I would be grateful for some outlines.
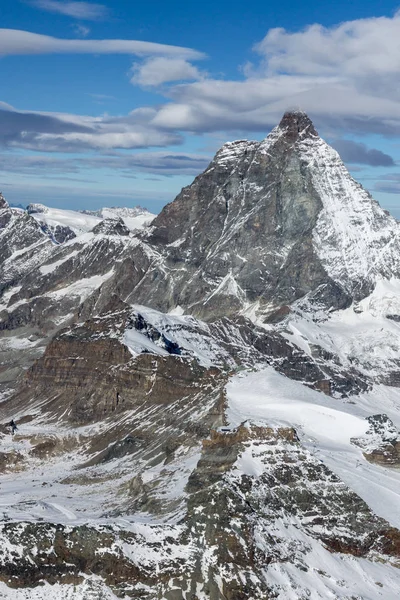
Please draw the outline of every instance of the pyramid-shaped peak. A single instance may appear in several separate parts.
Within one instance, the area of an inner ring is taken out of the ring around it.
[[[279,127],[280,129],[285,131],[286,135],[294,139],[307,136],[314,136],[318,137],[318,134],[311,120],[305,112],[301,110],[291,110],[285,112],[280,122]]]

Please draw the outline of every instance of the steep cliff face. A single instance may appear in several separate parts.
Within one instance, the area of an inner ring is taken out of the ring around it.
[[[278,372],[311,388],[323,391],[328,395],[343,397],[365,390],[372,386],[372,380],[352,367],[343,365],[337,357],[329,363],[316,356],[309,355],[278,332],[257,327],[244,317],[234,320],[226,318],[208,324],[189,316],[167,315],[143,306],[130,306],[114,296],[105,309],[97,316],[63,329],[50,341],[41,357],[27,371],[17,391],[2,406],[3,419],[11,419],[15,412],[39,404],[51,420],[66,422],[76,426],[101,421],[111,415],[117,416],[144,404],[166,404],[195,396],[199,390],[222,385],[235,370],[271,365]]]
[[[139,297],[140,302],[152,302],[164,310],[178,305],[206,319],[247,310],[252,304],[261,316],[268,317],[282,307],[308,294],[321,302],[327,308],[342,308],[368,294],[378,278],[399,274],[399,231],[397,223],[350,176],[336,152],[319,137],[311,121],[303,112],[286,113],[281,122],[263,142],[238,141],[224,145],[206,170],[154,219],[147,241],[158,248],[164,262],[161,269],[155,265],[128,299]]]
[[[24,210],[10,208],[3,195],[0,193],[0,293],[3,294],[14,285],[20,284],[22,278],[50,255],[52,245],[49,239],[43,232],[38,224]]]

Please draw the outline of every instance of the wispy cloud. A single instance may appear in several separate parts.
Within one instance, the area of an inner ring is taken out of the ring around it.
[[[43,155],[34,156],[17,153],[0,154],[0,173],[17,173],[38,178],[81,174],[88,170],[109,170],[113,172],[119,171],[125,177],[136,178],[135,173],[147,173],[160,176],[187,175],[193,176],[204,170],[210,161],[211,156],[191,153],[149,152],[140,152],[129,154],[115,153],[111,155],[97,155],[89,157],[73,158],[61,158],[53,156]]]
[[[108,16],[109,12],[107,7],[101,4],[81,1],[51,0],[32,0],[31,4],[36,7],[49,12],[61,14],[83,20],[103,20]]]
[[[88,93],[85,95],[87,95],[99,101],[110,100],[116,100],[116,97],[111,95],[106,94],[94,93]]]
[[[377,149],[372,148],[368,148],[365,144],[356,142],[351,140],[340,139],[334,141],[332,144],[334,148],[338,151],[343,161],[350,164],[362,164],[379,167],[380,166],[395,166],[394,159],[389,155]]]
[[[398,73],[398,38],[400,30],[400,11],[393,18],[383,17],[353,20],[328,28],[318,24],[311,25],[299,32],[289,32],[282,28],[271,29],[260,43],[255,46],[255,50],[263,57],[265,70],[270,74],[281,73],[327,76],[353,76],[359,80],[370,74],[375,75],[393,73]]]
[[[399,194],[400,192],[400,174],[396,173],[392,173],[390,174],[382,175],[376,182],[374,186],[374,190],[376,191],[388,193]]]
[[[0,55],[58,54],[127,54],[139,56],[178,56],[182,58],[193,59],[204,58],[204,54],[193,49],[182,47],[135,40],[106,39],[98,40],[84,39],[62,39],[21,30],[5,29],[0,29]]]
[[[241,81],[204,78],[198,81],[170,86],[166,93],[169,101],[157,107],[151,120],[152,126],[197,132],[233,131],[237,132],[266,131],[279,120],[284,111],[293,107],[305,109],[325,134],[343,132],[359,135],[373,133],[388,136],[400,135],[400,89],[398,84],[399,64],[400,11],[391,18],[387,17],[354,20],[330,28],[314,25],[297,32],[290,32],[281,28],[271,29],[260,43],[254,47],[258,57],[253,65],[246,65]],[[144,80],[149,71],[145,62],[143,68]],[[139,81],[142,73],[139,69],[137,75]]]
[[[89,35],[90,31],[91,31],[90,28],[84,25],[80,24],[75,24],[73,27],[73,29],[75,33],[78,37],[85,38]]]
[[[182,58],[156,57],[151,57],[143,63],[136,63],[133,65],[131,83],[146,87],[158,86],[164,83],[189,80],[197,80],[202,78],[203,76],[197,68],[186,60]]]
[[[151,146],[162,147],[182,143],[183,139],[181,134],[175,132],[158,129],[147,123],[129,116],[125,118],[107,117],[89,117],[56,113],[40,113],[0,109],[0,146],[11,148],[20,148],[45,152],[83,152],[89,149],[101,150],[143,148]]]

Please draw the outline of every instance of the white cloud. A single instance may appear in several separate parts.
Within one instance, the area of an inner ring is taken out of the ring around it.
[[[400,13],[391,18],[386,17],[353,21],[329,29],[314,25],[294,34],[281,29],[272,29],[256,47],[260,62],[246,69],[241,80],[208,79],[187,61],[204,57],[200,53],[190,49],[130,40],[64,40],[23,32],[0,31],[0,53],[91,52],[125,52],[150,57],[134,67],[133,82],[145,86],[157,86],[168,82],[173,84],[165,88],[166,100],[164,104],[137,108],[128,115],[117,118],[102,117],[98,119],[73,115],[41,114],[14,112],[3,121],[4,131],[0,129],[0,141],[9,146],[45,150],[76,151],[92,148],[104,149],[161,146],[182,142],[181,132],[223,132],[225,138],[247,135],[254,131],[267,133],[280,119],[285,110],[296,107],[306,110],[324,134],[334,133],[335,137],[342,132],[360,134],[400,135],[400,40]],[[364,160],[375,161],[383,158],[371,157],[366,148]],[[201,80],[187,83],[190,78]]]
[[[47,0],[33,0],[33,5],[40,9],[50,12],[57,13],[83,20],[98,20],[105,19],[108,14],[108,10],[106,6],[100,4],[81,1]]]
[[[279,121],[284,111],[289,107],[304,106],[304,99],[312,88],[313,103],[319,105],[317,97],[324,94],[325,86],[331,81],[324,78],[319,79],[300,77],[278,76],[271,78],[236,81],[206,80],[189,84],[175,86],[168,92],[174,101],[160,107],[150,121],[154,126],[173,129],[186,129],[192,131],[251,130],[267,130]]]
[[[0,145],[4,147],[53,152],[83,152],[89,149],[100,150],[142,148],[153,146],[163,147],[182,143],[182,136],[173,131],[163,130],[153,127],[141,114],[141,119],[129,115],[125,117],[93,117],[68,114],[18,111],[14,109],[0,107]]]
[[[183,47],[133,40],[104,39],[100,40],[62,39],[20,30],[0,29],[0,55],[16,55],[49,54],[59,53],[66,54],[128,54],[140,56],[152,55],[175,56],[190,59],[202,59],[205,55],[193,49]]]
[[[148,58],[144,63],[135,63],[133,66],[133,75],[131,83],[146,87],[158,86],[164,83],[187,80],[196,80],[201,79],[202,75],[197,68],[182,58],[156,57]]]
[[[203,132],[229,130],[237,132],[268,130],[270,126],[277,122],[284,111],[291,108],[301,108],[307,111],[325,133],[343,131],[359,134],[376,133],[389,136],[400,135],[400,11],[391,18],[387,17],[350,21],[331,28],[325,28],[317,24],[298,32],[288,32],[283,29],[271,29],[255,49],[261,58],[258,64],[248,65],[243,69],[244,79],[236,81],[206,79],[189,84],[176,85],[168,90],[168,95],[173,101],[160,107],[150,122],[157,127]]]
[[[35,136],[31,143],[28,138],[18,145],[28,149],[48,151],[62,151],[66,152],[79,151],[87,148],[99,150],[104,150],[116,148],[124,149],[141,148],[156,146],[166,146],[182,142],[180,137],[168,132],[162,132],[148,128],[141,128],[137,127],[130,131],[112,131],[112,126],[103,130],[98,130],[91,133],[68,132],[60,135],[50,134],[39,134]]]
[[[400,15],[398,11],[393,18],[383,17],[349,21],[331,28],[326,28],[318,24],[311,25],[302,31],[293,33],[280,28],[271,29],[264,38],[255,48],[265,59],[268,73],[284,73],[346,77],[350,76],[358,78],[369,75],[390,74],[398,74],[400,67]]]

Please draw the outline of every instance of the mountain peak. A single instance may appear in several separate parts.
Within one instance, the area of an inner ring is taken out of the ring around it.
[[[206,318],[236,313],[255,302],[259,315],[273,315],[272,308],[278,310],[309,294],[330,308],[341,308],[367,295],[380,277],[400,277],[400,230],[394,219],[386,214],[364,189],[353,180],[336,151],[320,138],[310,118],[304,112],[296,110],[285,113],[279,125],[261,142],[236,141],[225,144],[218,152],[208,168],[170,204],[166,206],[153,222],[148,241],[163,248],[168,245],[168,268],[176,270],[176,264],[185,262],[180,282],[166,283],[162,295],[166,296],[172,289],[180,291],[172,294],[166,309],[176,306],[189,307],[196,315]],[[147,303],[147,297],[142,297],[141,303]]]
[[[280,122],[278,127],[280,130],[284,130],[286,135],[294,140],[300,137],[310,137],[308,136],[318,137],[318,133],[315,128],[313,123],[306,113],[301,110],[291,110],[285,112]]]
[[[4,209],[9,208],[9,206],[4,196],[3,195],[1,191],[0,193],[0,209]]]
[[[39,214],[43,213],[44,214],[49,212],[49,208],[44,205],[39,203],[30,203],[26,208],[28,214],[34,214],[38,213]]]

